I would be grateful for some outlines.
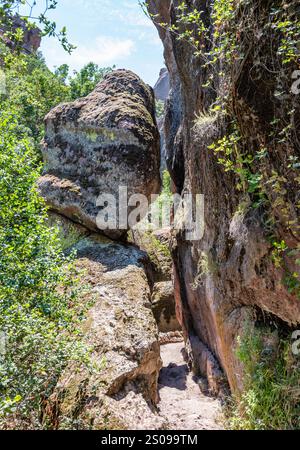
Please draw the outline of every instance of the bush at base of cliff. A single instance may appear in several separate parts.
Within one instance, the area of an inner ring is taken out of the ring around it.
[[[86,350],[76,342],[78,323],[84,314],[77,301],[76,285],[72,272],[71,258],[66,258],[61,251],[56,230],[48,228],[46,209],[34,186],[40,172],[37,165],[33,144],[20,129],[13,113],[1,113],[0,114],[0,428],[39,428],[38,416],[41,400],[51,392],[61,371],[72,358],[84,358]]]
[[[279,339],[275,346],[266,344],[274,339],[274,334],[270,330],[260,329],[253,332],[248,331],[240,341],[238,352],[238,357],[245,367],[245,380],[244,389],[240,397],[235,399],[233,404],[230,408],[229,428],[233,429],[262,430],[291,430],[300,428],[300,394],[299,381],[300,359],[292,354],[291,342],[287,339]]]

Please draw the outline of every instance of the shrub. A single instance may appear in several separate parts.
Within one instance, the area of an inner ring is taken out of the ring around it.
[[[17,122],[15,114],[0,112],[0,330],[1,334],[0,371],[0,424],[2,428],[8,427],[12,420],[14,428],[37,427],[39,406],[42,398],[50,393],[59,375],[70,359],[84,358],[85,350],[79,344],[77,328],[84,311],[79,307],[71,256],[67,257],[62,253],[56,230],[48,228],[46,208],[36,189],[36,181],[40,172],[33,145]]]
[[[292,353],[291,342],[285,338],[279,338],[276,346],[265,345],[275,336],[270,329],[263,328],[252,331],[248,330],[240,341],[237,354],[244,367],[245,374],[243,391],[240,396],[234,399],[229,422],[230,428],[239,429],[262,430],[277,430],[300,429],[300,402],[299,373],[300,363]]]
[[[41,55],[39,56],[28,56],[22,55],[16,56],[9,54],[6,58],[6,67],[5,71],[6,81],[6,96],[3,96],[0,102],[1,109],[9,111],[14,110],[18,115],[18,122],[27,128],[28,132],[34,139],[37,147],[44,133],[44,117],[52,108],[61,102],[70,100],[70,88],[58,77],[48,69]]]
[[[91,62],[86,65],[79,71],[74,71],[74,74],[68,78],[70,89],[70,94],[72,101],[80,97],[84,97],[94,90],[98,83],[102,81],[105,75],[111,72],[116,66],[111,67],[101,68],[96,63]]]

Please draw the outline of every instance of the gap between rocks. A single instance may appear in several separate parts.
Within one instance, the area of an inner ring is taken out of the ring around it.
[[[193,375],[187,364],[185,351],[184,342],[178,342],[161,345],[161,354],[163,366],[160,372],[158,388],[159,392],[160,401],[158,405],[159,413],[166,421],[168,430],[217,430],[223,428],[222,423],[221,405],[219,400],[201,392],[201,385],[205,384],[204,380]]]

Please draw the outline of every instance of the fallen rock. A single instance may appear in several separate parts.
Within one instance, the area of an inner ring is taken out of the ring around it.
[[[131,240],[142,250],[148,254],[151,263],[153,283],[164,281],[169,281],[172,279],[173,269],[173,264],[170,250],[171,232],[170,228],[153,231],[146,231],[137,227],[132,232]]]
[[[172,237],[170,228],[166,228],[152,231],[146,231],[137,226],[132,232],[132,241],[141,249],[148,254],[150,261],[149,271],[151,274],[153,288],[152,293],[152,310],[158,325],[159,331],[162,334],[181,330],[181,326],[178,321],[174,294],[173,271],[173,264],[170,251]],[[167,335],[166,337],[167,342],[169,342]]]
[[[214,356],[210,351],[200,340],[197,336],[193,335],[189,335],[188,342],[187,340],[186,347],[188,350],[188,359],[191,366],[196,374],[200,374],[207,378],[207,382],[208,388],[209,393],[215,396],[221,396],[227,393],[227,389],[226,378],[218,363],[218,362]]]
[[[93,302],[87,319],[83,327],[83,344],[91,348],[91,369],[80,363],[72,363],[63,373],[50,398],[45,400],[43,407],[43,421],[51,428],[57,429],[72,428],[93,429],[114,428],[120,427],[124,429],[133,427],[133,421],[126,422],[126,414],[108,421],[112,411],[109,405],[113,405],[116,410],[116,395],[124,392],[122,406],[127,403],[126,397],[129,391],[143,399],[143,408],[148,411],[150,418],[154,413],[151,408],[158,403],[158,394],[157,383],[161,364],[157,327],[151,310],[150,291],[143,264],[146,257],[144,253],[133,246],[118,244],[102,236],[94,234],[88,237],[82,237],[74,247],[77,251],[76,268],[81,272],[81,284],[87,287],[82,295],[82,302]],[[130,403],[135,401],[130,396]],[[128,384],[130,389],[126,391]]]
[[[171,331],[173,332],[161,333],[160,332],[159,339],[160,345],[162,346],[167,344],[183,342],[184,340],[184,336],[182,331]]]
[[[105,205],[96,205],[100,194],[112,194],[118,204],[119,186],[126,186],[128,190],[128,197],[134,194],[142,194],[149,198],[160,191],[160,178],[159,167],[160,163],[159,136],[155,116],[155,108],[153,90],[131,71],[117,70],[107,75],[91,94],[72,103],[61,104],[52,110],[45,118],[46,132],[42,150],[45,164],[44,176],[39,180],[39,189],[51,209],[94,231],[98,231],[97,216]],[[119,221],[117,220],[115,229],[102,230],[107,236],[117,239],[126,235],[128,227],[119,231]]]
[[[167,333],[175,331],[179,331],[181,328],[179,323],[176,317],[176,313],[174,293],[174,289],[172,281],[168,281],[166,282],[160,282],[155,284],[152,295],[152,310],[155,318],[158,325],[158,328],[161,333]]]
[[[168,425],[168,421],[158,413],[157,408],[149,407],[145,399],[137,390],[134,384],[129,382],[122,391],[112,397],[106,397],[103,406],[105,411],[106,425],[107,427],[107,421],[110,425],[111,429],[134,430],[161,430],[166,429]]]

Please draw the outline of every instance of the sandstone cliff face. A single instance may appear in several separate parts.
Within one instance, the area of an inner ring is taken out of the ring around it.
[[[128,187],[128,197],[134,194],[142,194],[148,197],[159,192],[160,186],[159,166],[160,162],[159,137],[155,117],[154,97],[151,88],[130,71],[118,70],[109,74],[105,78],[90,95],[71,103],[59,105],[46,116],[46,133],[43,148],[43,154],[45,165],[45,173],[39,183],[40,192],[52,209],[94,231],[98,230],[96,221],[97,215],[103,206],[97,206],[97,200],[100,194],[112,194],[118,202],[119,186]],[[112,238],[120,238],[127,234],[127,229],[119,230],[117,220],[116,229],[106,230],[105,233]]]
[[[236,61],[233,65],[228,59],[216,61],[216,70],[204,65],[203,57],[195,55],[195,49],[183,39],[178,40],[176,34],[158,24],[163,23],[180,27],[177,5],[181,2],[174,0],[149,1],[149,5],[165,48],[165,57],[171,80],[171,93],[167,105],[165,128],[168,166],[178,193],[186,191],[205,194],[205,234],[200,242],[186,242],[181,235],[177,235],[173,253],[176,270],[175,288],[177,303],[181,305],[181,317],[194,365],[207,374],[215,372],[214,380],[220,380],[220,366],[224,372],[232,390],[242,388],[242,370],[235,354],[237,338],[249,324],[254,327],[258,317],[271,317],[278,327],[295,326],[300,323],[300,302],[295,290],[283,281],[288,274],[300,273],[295,261],[299,254],[299,175],[297,171],[299,152],[299,97],[291,92],[293,72],[298,67],[294,60],[284,64],[279,54],[281,34],[268,24],[273,18],[272,6],[282,7],[281,2],[240,2],[244,5],[234,13],[233,33],[238,45]],[[233,120],[240,133],[238,145],[241,153],[250,155],[249,172],[242,183],[237,170],[224,170],[218,155],[209,146],[230,133]],[[214,33],[210,2],[194,0],[186,2],[186,13],[196,10],[202,12],[202,17],[211,37]],[[209,112],[212,106],[218,104],[218,97],[231,99],[227,115]],[[274,264],[274,240],[285,243],[290,250],[282,252],[283,264]],[[215,41],[203,43],[205,53],[214,50],[219,43]],[[257,174],[262,193],[250,186]],[[288,137],[280,138],[280,131],[288,126],[290,130]],[[297,3],[289,2],[282,11]],[[210,78],[213,87],[206,87]],[[220,389],[212,383],[214,391]],[[278,99],[278,84],[281,92]],[[191,26],[192,34],[196,30]]]

